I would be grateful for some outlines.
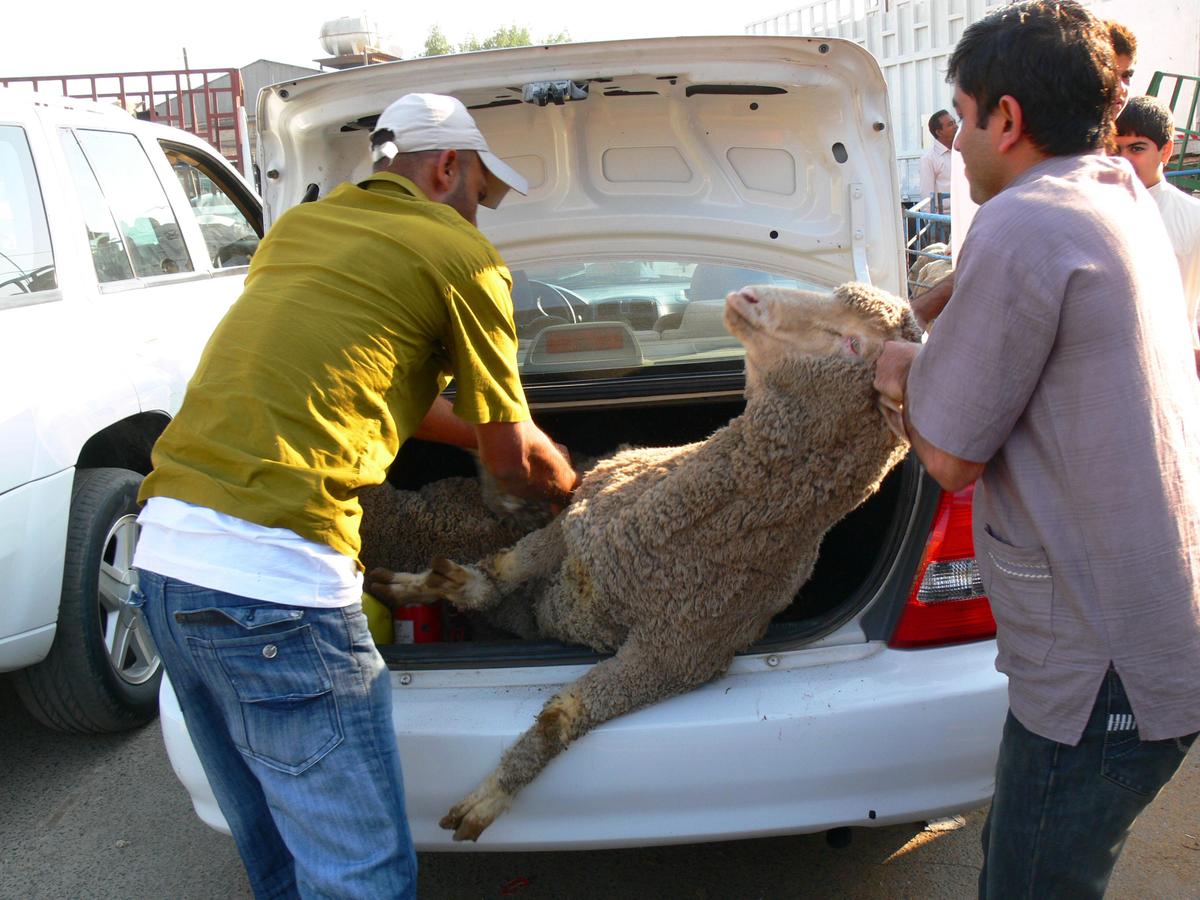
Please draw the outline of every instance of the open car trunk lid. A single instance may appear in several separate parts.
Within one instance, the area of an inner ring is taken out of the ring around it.
[[[258,98],[259,158],[267,223],[315,189],[321,196],[344,180],[361,180],[371,173],[367,136],[384,107],[406,92],[452,93],[468,106],[493,150],[530,181],[527,198],[510,192],[498,210],[480,209],[479,225],[515,270],[538,260],[668,253],[787,274],[830,285],[859,279],[899,293],[903,268],[899,190],[884,79],[872,55],[851,41],[825,38],[743,36],[659,39],[522,48],[418,59],[324,74],[267,88]]]

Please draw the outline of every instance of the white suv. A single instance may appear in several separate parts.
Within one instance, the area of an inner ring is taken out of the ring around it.
[[[105,732],[140,725],[155,713],[162,665],[139,615],[127,605],[130,565],[137,534],[135,498],[142,476],[150,470],[150,448],[180,403],[187,380],[212,328],[239,293],[262,228],[260,199],[214,148],[186,132],[138,120],[117,108],[0,88],[0,378],[4,384],[0,420],[0,672],[14,671],[18,693],[35,718],[56,729]]]

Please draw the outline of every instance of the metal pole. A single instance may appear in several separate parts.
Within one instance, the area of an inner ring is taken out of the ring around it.
[[[196,115],[195,100],[194,93],[192,89],[191,73],[187,55],[186,47],[182,48],[187,84],[187,92],[192,124],[191,131],[198,134],[198,124]],[[182,116],[182,97],[181,99],[181,118]]]
[[[248,119],[245,105],[239,105],[237,109],[239,134],[239,152],[241,156],[241,165],[242,171],[248,182],[253,185],[255,184],[249,135]]]

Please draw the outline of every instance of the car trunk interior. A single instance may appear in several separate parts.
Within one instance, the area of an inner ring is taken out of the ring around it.
[[[900,544],[919,473],[910,458],[890,472],[877,493],[832,528],[825,537],[813,575],[798,593],[793,603],[774,619],[766,635],[749,652],[794,648],[829,634],[861,610],[876,595]],[[716,399],[567,410],[535,410],[536,423],[557,442],[567,445],[574,457],[605,455],[622,445],[669,446],[704,439],[743,410],[741,397]],[[507,636],[472,618],[462,639],[423,643],[395,643],[379,648],[393,668],[491,667],[517,665],[544,665],[595,660],[601,655],[589,649],[546,641],[526,641]],[[454,448],[412,440],[403,446],[388,478],[395,487],[409,491],[446,477],[475,475],[475,465],[470,455]]]

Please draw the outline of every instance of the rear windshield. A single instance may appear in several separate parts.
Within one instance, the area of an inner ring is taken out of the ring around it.
[[[723,317],[725,295],[746,285],[773,284],[804,289],[822,289],[817,285],[768,271],[680,259],[608,259],[592,261],[552,261],[514,270],[513,301],[523,375],[626,375],[649,368],[724,364],[739,365],[745,351],[724,326]]]

